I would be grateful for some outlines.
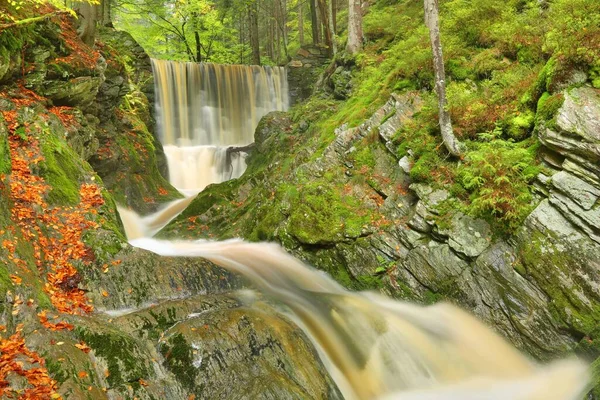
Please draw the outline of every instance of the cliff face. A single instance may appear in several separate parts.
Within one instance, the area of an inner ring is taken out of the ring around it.
[[[26,392],[31,398],[122,399],[182,399],[238,396],[238,384],[249,399],[269,395],[275,398],[332,398],[338,392],[309,343],[296,326],[259,300],[242,302],[234,291],[241,286],[237,278],[203,260],[167,259],[128,246],[114,203],[125,204],[144,214],[156,209],[160,204],[180,196],[163,177],[165,163],[162,151],[149,129],[153,124],[147,95],[153,91],[148,58],[127,33],[102,31],[93,49],[78,40],[71,18],[58,17],[3,31],[0,37],[0,239],[3,245],[0,251],[0,344],[3,356],[10,358],[2,367],[0,378],[3,394]]]

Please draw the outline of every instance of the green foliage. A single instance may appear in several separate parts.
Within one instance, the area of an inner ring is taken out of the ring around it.
[[[488,142],[473,144],[474,149],[466,154],[464,165],[458,168],[458,179],[460,183],[470,194],[471,203],[466,207],[471,215],[491,219],[497,219],[505,223],[510,228],[516,228],[530,212],[534,205],[530,191],[529,184],[540,171],[535,162],[537,146],[528,141],[519,144],[497,139]]]
[[[0,4],[0,23],[5,21],[14,23],[18,25],[26,24],[30,22],[38,21],[40,16],[39,10],[46,5],[58,10],[69,12],[71,15],[76,16],[75,10],[67,6],[67,2],[64,0],[6,0],[5,4]],[[80,2],[90,3],[95,5],[100,3],[100,0],[81,0]]]
[[[554,54],[557,58],[574,64],[591,66],[596,65],[600,60],[600,2],[593,0],[557,0],[552,2],[548,17],[554,23],[546,35],[545,50]]]
[[[236,28],[236,13],[242,12],[243,2],[232,3],[227,1],[223,2],[208,0],[183,0],[173,1],[151,0],[136,0],[132,1],[116,1],[115,22],[118,27],[129,32],[152,57],[186,61],[226,63],[242,63],[249,53],[249,48],[238,43],[239,34]]]
[[[540,98],[537,105],[537,110],[536,117],[539,122],[545,121],[548,122],[552,121],[556,115],[557,112],[562,105],[564,101],[564,95],[561,93],[551,95],[546,91]]]
[[[366,214],[362,215],[356,212],[360,208],[356,199],[348,196],[341,196],[322,182],[311,182],[303,187],[290,215],[288,226],[289,233],[303,243],[316,244],[332,243],[344,237],[359,237],[362,226],[369,220]]]

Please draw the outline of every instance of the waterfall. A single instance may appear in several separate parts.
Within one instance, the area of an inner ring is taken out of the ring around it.
[[[202,257],[248,278],[261,290],[290,309],[293,317],[314,342],[331,374],[347,399],[426,400],[577,400],[582,398],[587,384],[586,368],[576,360],[559,361],[544,367],[534,364],[493,332],[464,311],[448,304],[439,304],[427,307],[391,300],[375,294],[349,292],[323,273],[307,266],[286,253],[278,245],[263,243],[248,243],[238,240],[219,242],[200,241],[192,242],[172,242],[143,238],[132,241],[132,244],[164,256]]]
[[[163,241],[149,238],[190,203],[191,197],[170,203],[157,213],[143,218],[128,210],[119,210],[131,244],[164,256],[201,257],[247,278],[260,290],[285,307],[286,312],[303,329],[314,344],[333,378],[348,400],[577,400],[583,397],[588,381],[586,367],[576,360],[559,361],[545,366],[535,364],[469,314],[450,304],[438,304],[426,307],[389,299],[376,294],[349,292],[325,274],[292,257],[276,244],[248,243],[238,240],[221,242],[199,241]],[[284,110],[288,107],[285,69],[278,68],[182,63],[152,60],[156,89],[159,136],[168,159],[172,184],[182,190],[200,190],[208,184],[240,176],[245,167],[244,154],[228,151],[228,147],[247,145],[253,141],[253,134],[260,118],[271,110]]]
[[[157,126],[159,139],[163,145],[169,166],[171,184],[183,191],[199,191],[209,184],[239,177],[245,169],[245,154],[231,151],[231,147],[249,145],[254,139],[254,131],[261,117],[274,110],[286,110],[289,104],[286,71],[284,67],[271,67],[186,63],[152,59],[152,65],[155,82]]]

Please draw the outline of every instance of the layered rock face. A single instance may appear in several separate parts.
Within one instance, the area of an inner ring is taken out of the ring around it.
[[[591,362],[598,357],[600,338],[600,245],[598,239],[600,200],[599,171],[597,167],[599,147],[597,122],[600,118],[599,90],[584,86],[563,92],[565,100],[551,122],[538,124],[537,135],[546,148],[542,153],[548,159],[545,174],[538,175],[536,206],[521,227],[508,236],[497,234],[487,222],[443,207],[451,195],[448,191],[410,182],[410,160],[395,158],[394,133],[423,106],[418,94],[393,95],[385,105],[356,128],[339,127],[325,148],[322,139],[303,137],[307,123],[300,114],[273,113],[264,118],[256,132],[256,148],[250,157],[247,173],[238,180],[210,187],[196,199],[186,211],[158,235],[165,237],[202,237],[208,234],[223,238],[240,236],[253,240],[274,240],[280,242],[293,254],[326,271],[350,288],[378,288],[393,297],[428,303],[444,300],[455,302],[472,311],[520,348],[540,359],[550,359],[574,350]]]
[[[274,399],[337,398],[339,394],[311,344],[297,327],[258,297],[238,294],[243,285],[239,279],[203,260],[169,259],[128,246],[114,203],[127,205],[142,213],[151,212],[166,201],[180,196],[161,175],[162,149],[149,130],[153,123],[146,93],[151,93],[152,85],[148,58],[127,33],[104,30],[92,49],[79,42],[70,19],[64,17],[3,31],[0,39],[0,235],[3,245],[0,251],[0,342],[4,349],[21,346],[12,359],[20,367],[7,375],[9,391],[34,393],[32,398],[99,399],[181,399],[254,398]]]

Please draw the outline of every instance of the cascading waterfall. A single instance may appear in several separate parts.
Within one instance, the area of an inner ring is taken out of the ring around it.
[[[287,308],[290,315],[313,341],[332,376],[348,400],[384,399],[389,400],[574,400],[582,398],[587,384],[587,369],[577,360],[560,361],[546,366],[536,365],[470,315],[449,304],[439,304],[427,307],[391,300],[372,293],[355,293],[347,291],[326,275],[293,258],[275,244],[251,243],[235,240],[223,242],[191,241],[162,241],[149,238],[190,203],[191,197],[170,203],[157,213],[143,218],[128,210],[119,210],[131,244],[165,256],[202,257],[249,279],[262,291]],[[260,118],[269,111],[287,109],[287,87],[284,69],[185,63],[152,60],[156,83],[159,132],[168,158],[172,184],[181,190],[200,190],[207,184],[239,176],[245,168],[243,157],[233,160],[234,152],[227,151],[228,147],[252,143],[254,130]]]
[[[170,242],[141,237],[131,243],[164,256],[202,257],[248,278],[261,290],[289,308],[296,320],[316,345],[336,382],[348,400],[386,399],[391,400],[572,400],[581,399],[587,384],[586,368],[576,360],[557,362],[545,367],[538,366],[520,354],[502,339],[468,314],[449,304],[442,304],[426,307],[390,300],[374,294],[348,292],[326,275],[305,265],[286,253],[278,245],[263,243],[248,243],[238,240],[219,242],[198,241],[194,242]]]
[[[199,191],[209,184],[239,177],[245,169],[245,153],[231,150],[233,146],[244,146],[253,142],[255,129],[261,117],[271,111],[287,109],[289,104],[286,71],[284,67],[272,67],[186,63],[152,59],[155,82],[157,125],[160,140],[164,147],[169,166],[171,184],[183,191]]]

